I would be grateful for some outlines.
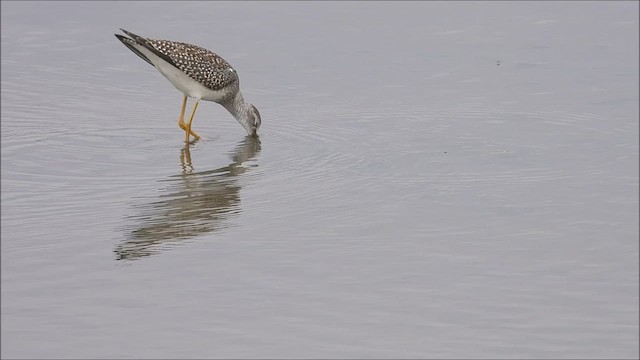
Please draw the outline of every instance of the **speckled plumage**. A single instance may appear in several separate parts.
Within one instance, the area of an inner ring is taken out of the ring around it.
[[[219,90],[229,86],[238,79],[236,72],[225,60],[216,54],[208,50],[201,47],[181,42],[162,40],[147,39],[147,42],[164,55],[168,56],[176,67],[188,75],[208,88],[214,90]]]
[[[152,47],[156,54],[185,73],[190,77],[212,90],[220,90],[231,85],[238,80],[237,74],[228,62],[218,55],[207,49],[187,43],[167,40],[160,40],[141,37],[125,30],[126,34],[132,37],[136,42]],[[150,60],[143,58],[148,62]]]

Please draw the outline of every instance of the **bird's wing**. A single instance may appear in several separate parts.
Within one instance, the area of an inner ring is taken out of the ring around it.
[[[159,40],[144,38],[123,29],[120,29],[126,34],[130,36],[132,40],[126,42],[121,39],[125,45],[146,61],[152,64],[151,61],[137,50],[132,49],[133,44],[129,43],[134,40],[136,44],[142,46],[163,60],[182,71],[195,80],[200,82],[207,87],[213,90],[218,90],[233,84],[233,82],[238,81],[238,77],[235,71],[223,58],[212,52],[201,47],[181,42],[165,40]]]

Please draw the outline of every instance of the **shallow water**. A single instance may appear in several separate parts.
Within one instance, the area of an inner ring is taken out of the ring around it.
[[[320,2],[236,3],[214,2],[109,2],[87,3],[2,2],[2,242],[2,358],[97,358],[638,358],[638,4],[633,2],[542,3],[500,2]],[[112,35],[120,27],[148,37],[187,41],[210,48],[226,58],[238,70],[245,98],[256,105],[264,118],[259,139],[245,137],[244,129],[218,104],[201,103],[193,127],[204,138],[188,148],[176,123],[182,96],[155,70],[135,56]]]

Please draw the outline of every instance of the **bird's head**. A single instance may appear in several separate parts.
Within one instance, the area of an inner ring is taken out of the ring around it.
[[[247,124],[243,124],[248,133],[253,136],[257,138],[257,131],[261,124],[261,118],[260,114],[257,109],[254,105],[250,105],[248,109],[247,116]]]

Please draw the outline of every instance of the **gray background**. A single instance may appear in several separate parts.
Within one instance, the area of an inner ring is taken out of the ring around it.
[[[2,2],[2,249],[2,358],[97,358],[638,358],[638,2]],[[245,97],[259,109],[264,119],[259,143],[246,138],[243,128],[218,104],[202,103],[192,127],[204,137],[186,152],[183,133],[176,125],[182,96],[158,72],[133,54],[112,35],[120,27],[153,38],[187,41],[211,49],[226,58],[239,72]]]

